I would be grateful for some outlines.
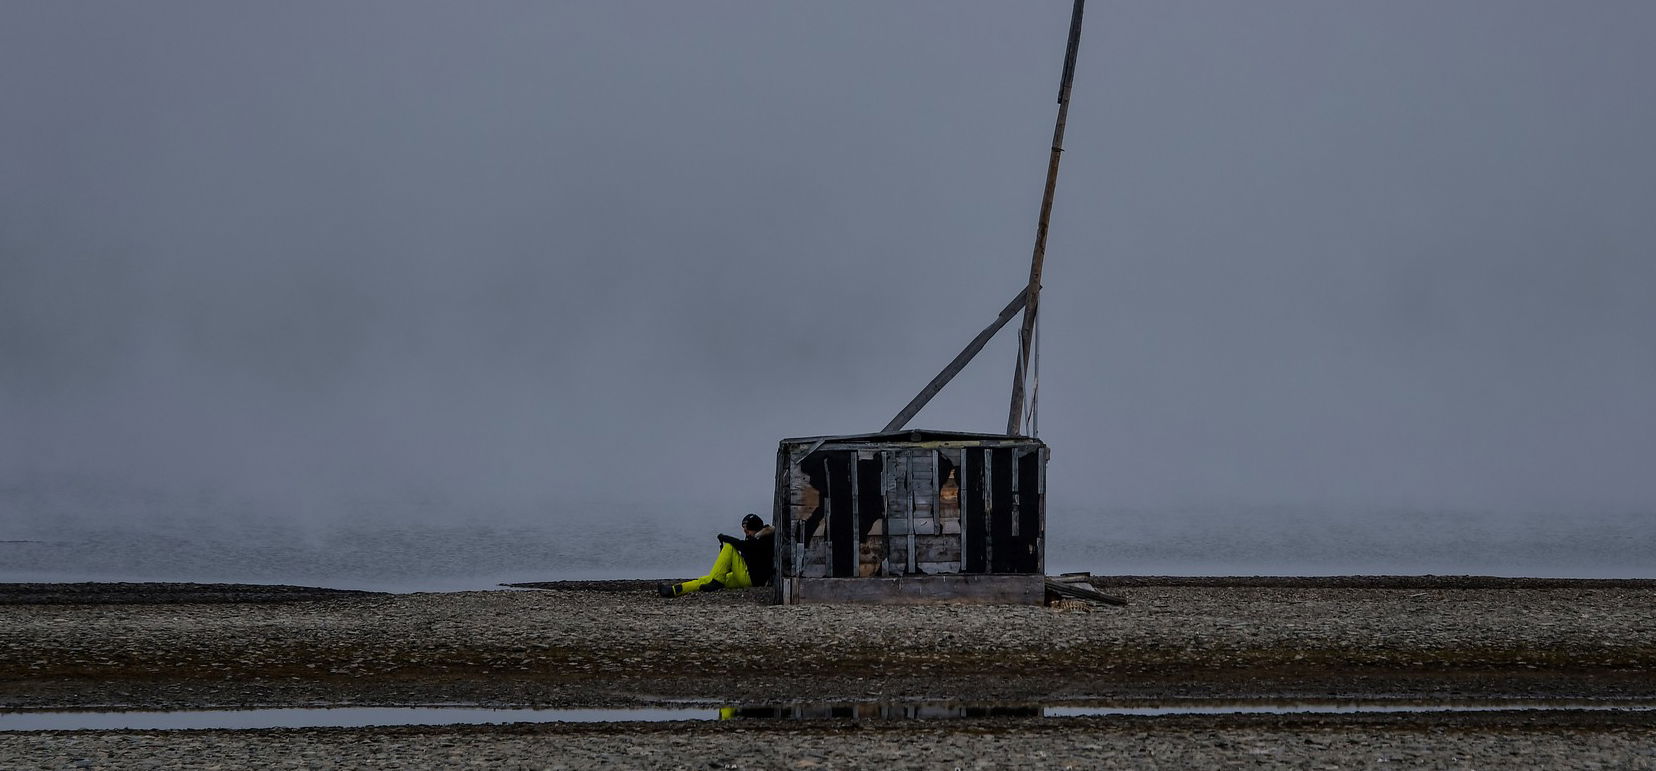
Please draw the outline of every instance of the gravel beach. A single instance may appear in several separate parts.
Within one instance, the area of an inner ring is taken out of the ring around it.
[[[1490,768],[1656,769],[1656,742],[1647,721],[1546,721],[1514,715],[1495,720],[1443,720],[1429,726],[1402,720],[1226,719],[1047,719],[970,723],[840,723],[758,726],[689,723],[309,730],[0,734],[0,767],[61,769],[286,768],[694,769],[909,768]]]
[[[470,704],[569,708],[940,701],[1044,705],[1258,698],[1319,700],[1656,699],[1656,582],[1442,577],[1224,578],[1096,578],[1095,583],[1127,606],[770,606],[765,590],[731,591],[666,600],[652,595],[653,581],[563,582],[505,591],[397,595],[271,587],[120,584],[0,586],[0,709],[192,709],[269,706]],[[1656,767],[1656,716],[1647,711],[1530,712],[1436,714],[1123,716],[981,720],[822,720],[204,731],[0,732],[0,768],[472,766],[476,767],[689,767],[1030,766],[1368,766],[1399,762],[1430,766]]]

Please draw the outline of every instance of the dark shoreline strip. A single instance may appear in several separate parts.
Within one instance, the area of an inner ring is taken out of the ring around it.
[[[1094,575],[1090,582],[1101,587],[1162,587],[1383,589],[1413,589],[1434,590],[1457,589],[1656,589],[1656,579],[1511,577],[1466,575],[1425,575],[1411,576],[1389,575],[1303,576],[1192,576]]]
[[[78,582],[74,583],[0,583],[0,605],[119,604],[238,603],[268,603],[305,602],[374,596],[376,592],[282,585],[174,583]]]
[[[1093,575],[1089,583],[1100,588],[1158,587],[1425,590],[1574,589],[1656,590],[1656,579],[1507,577],[1462,575],[1236,576],[1187,576]],[[233,603],[273,603],[322,601],[381,596],[382,592],[288,585],[167,582],[75,582],[67,583],[0,583],[0,605]],[[504,587],[626,593],[652,591],[660,579],[623,579],[619,580],[570,580],[500,584]]]

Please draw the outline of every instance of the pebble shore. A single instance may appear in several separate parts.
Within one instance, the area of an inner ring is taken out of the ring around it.
[[[1207,579],[1122,577],[1094,581],[1128,606],[770,606],[765,589],[659,599],[648,581],[559,583],[505,591],[392,595],[258,587],[167,585],[0,585],[0,709],[190,709],[261,706],[470,704],[553,707],[617,707],[935,700],[1041,703],[1198,698],[1495,698],[1656,699],[1656,582],[1456,578]],[[224,731],[0,733],[0,768],[349,767],[699,768],[720,767],[1078,767],[1123,766],[1372,767],[1390,763],[1451,767],[1530,766],[1656,768],[1656,718],[1649,712],[1441,715],[1105,717],[946,721],[823,721]]]
[[[0,734],[0,767],[55,769],[399,768],[484,769],[698,769],[926,768],[959,769],[1240,768],[1438,768],[1477,769],[1549,768],[1631,770],[1656,768],[1656,742],[1649,724],[1546,722],[1513,714],[1503,722],[1446,720],[1434,725],[1392,720],[1338,721],[1276,719],[1267,721],[1159,719],[1151,720],[1055,719],[957,724],[842,723],[758,727],[697,724],[641,724],[514,726],[487,728],[417,728]]]

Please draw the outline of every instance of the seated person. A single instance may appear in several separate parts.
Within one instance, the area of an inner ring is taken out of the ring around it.
[[[697,591],[714,591],[725,588],[744,588],[770,584],[774,571],[774,530],[756,515],[750,513],[743,518],[741,524],[746,538],[740,539],[721,533],[718,538],[722,545],[709,575],[676,585],[657,584],[658,594],[663,597],[674,597]]]

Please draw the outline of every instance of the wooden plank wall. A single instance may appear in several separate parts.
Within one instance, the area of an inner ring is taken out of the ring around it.
[[[826,484],[825,469],[815,468],[808,470],[803,462],[803,447],[790,458],[788,475],[788,506],[791,531],[788,540],[792,547],[792,553],[786,561],[792,569],[789,575],[803,577],[828,577],[829,564],[827,502],[822,489]],[[822,484],[822,488],[813,482],[813,478]]]
[[[859,578],[885,574],[884,534],[888,526],[887,514],[888,504],[884,490],[884,454],[874,450],[858,450],[857,455],[857,530],[859,537],[857,544],[858,556],[856,574]]]
[[[879,445],[855,450],[798,447],[780,457],[778,478],[787,488],[778,492],[778,509],[788,527],[781,563],[784,576],[805,578],[862,577],[971,573],[1032,573],[1044,570],[1044,447],[924,447]]]

